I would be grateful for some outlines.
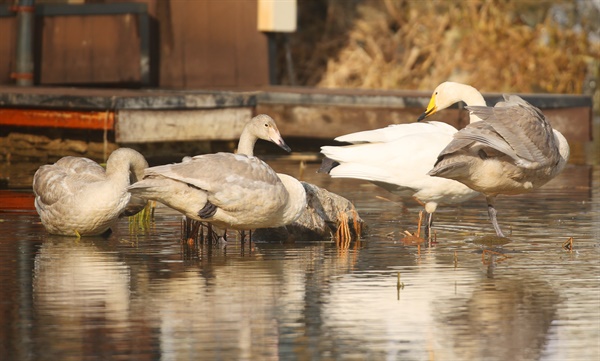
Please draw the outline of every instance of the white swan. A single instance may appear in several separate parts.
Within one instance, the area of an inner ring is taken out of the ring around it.
[[[454,135],[454,139],[443,149],[429,175],[457,180],[473,189],[485,194],[488,205],[488,214],[498,236],[504,237],[497,221],[494,203],[496,196],[500,194],[516,194],[525,193],[542,186],[562,171],[568,160],[570,149],[567,141],[561,133],[553,129],[540,110],[516,95],[504,95],[505,102],[499,102],[495,107],[473,106],[466,107],[470,112],[484,120],[469,125]]]
[[[60,159],[54,164],[41,166],[36,172],[33,179],[33,190],[35,194],[35,206],[43,225],[49,233],[60,235],[75,236],[89,236],[102,234],[111,228],[121,214],[133,214],[140,210],[145,203],[133,198],[126,188],[132,182],[142,178],[144,168],[149,165],[141,154],[131,149],[121,148],[114,151],[109,157],[105,169],[95,162],[86,158],[68,156]]]
[[[345,146],[323,146],[320,151],[326,156],[321,170],[328,173],[335,178],[352,178],[370,181],[395,194],[414,198],[424,205],[428,215],[426,232],[429,236],[434,212],[439,204],[453,204],[463,202],[479,194],[459,182],[433,177],[427,174],[435,162],[439,153],[452,139],[457,130],[446,123],[432,121],[428,122],[393,125],[379,129],[354,133],[335,138],[335,140],[354,144]],[[459,101],[463,101],[469,105],[486,105],[485,101],[481,94],[473,87],[458,83],[446,82],[439,85],[434,91],[426,111],[419,119],[424,118]],[[476,116],[471,116],[471,122],[480,121]]]
[[[253,156],[253,148],[257,139],[270,140],[289,151],[281,137],[273,120],[267,115],[259,115],[251,120],[244,129],[239,141],[238,154],[226,153],[206,154],[185,159],[182,163],[158,166],[146,169],[144,179],[130,186],[129,190],[132,194],[147,199],[153,199],[181,212],[191,219],[209,222],[222,229],[248,230],[252,229],[283,226],[296,220],[306,206],[306,196],[304,188],[300,182],[291,176],[276,173],[264,162]]]

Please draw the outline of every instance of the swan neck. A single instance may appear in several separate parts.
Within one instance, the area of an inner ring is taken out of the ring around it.
[[[468,106],[487,106],[485,99],[479,91],[473,87],[469,86],[465,86],[462,92],[461,100]]]
[[[249,127],[245,127],[241,134],[240,139],[238,145],[237,154],[241,154],[249,156],[253,156],[253,152],[255,144],[258,138],[249,132]]]
[[[565,164],[568,160],[570,155],[570,148],[568,142],[564,136],[558,131],[555,129],[553,129],[554,138],[558,148],[560,156],[564,160]]]
[[[468,106],[487,106],[486,102],[484,98],[480,92],[475,88],[471,86],[465,85],[461,92],[461,100]],[[476,115],[470,112],[470,123],[481,121],[482,119]]]
[[[142,179],[144,174],[144,169],[148,167],[148,164],[144,157],[138,152],[131,149],[121,148],[116,150],[110,155],[106,165],[106,171],[107,177],[114,178],[124,178],[129,182],[131,172],[132,181],[137,181]]]
[[[301,182],[290,176],[277,173],[288,193],[288,200],[283,211],[283,218],[286,224],[288,224],[296,220],[302,213],[306,206],[306,192],[304,187]]]

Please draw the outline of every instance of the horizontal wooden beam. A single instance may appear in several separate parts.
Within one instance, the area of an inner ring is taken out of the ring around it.
[[[81,111],[59,110],[53,109],[51,110],[0,108],[0,125],[7,125],[23,127],[40,127],[63,128],[106,130],[113,130],[114,126],[114,111],[103,111],[99,112],[93,111]]]
[[[38,87],[24,87],[0,85],[0,107],[22,108],[67,109],[86,110],[95,111],[128,109],[155,110],[209,109],[214,108],[241,107],[252,107],[256,105],[256,92],[243,92],[199,90],[179,91],[157,89],[153,90],[107,89],[97,88]]]
[[[37,4],[35,7],[36,16],[65,16],[80,15],[87,16],[132,14],[147,14],[147,4],[143,3],[104,3],[102,4]]]

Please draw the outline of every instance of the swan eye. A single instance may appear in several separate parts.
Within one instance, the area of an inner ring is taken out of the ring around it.
[[[266,123],[263,125],[266,127],[268,127],[268,124]]]

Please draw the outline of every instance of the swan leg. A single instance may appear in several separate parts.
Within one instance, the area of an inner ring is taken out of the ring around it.
[[[207,202],[203,208],[198,211],[198,216],[204,219],[207,219],[211,217],[216,213],[217,209],[217,207],[213,204],[208,201]]]
[[[486,199],[488,207],[488,214],[496,232],[497,236],[501,237],[505,237],[501,230],[496,217],[497,213],[496,208],[495,210],[494,203],[495,197],[490,197],[489,195]]]
[[[431,213],[427,213],[427,217],[425,227],[425,239],[430,240],[431,240],[432,233],[431,228],[432,230],[433,220],[433,212]]]

